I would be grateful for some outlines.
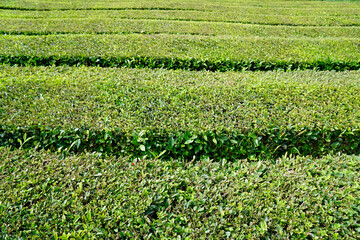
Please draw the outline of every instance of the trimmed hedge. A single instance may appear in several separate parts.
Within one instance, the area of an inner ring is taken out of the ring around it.
[[[24,68],[3,66],[0,90],[2,101],[0,107],[1,145],[28,148],[37,147],[59,151],[90,152],[95,151],[118,155],[124,154],[137,156],[157,154],[165,150],[168,158],[192,158],[192,156],[207,155],[214,159],[227,158],[231,159],[259,157],[264,158],[275,158],[286,153],[320,156],[329,152],[358,153],[360,149],[359,116],[359,81],[357,72],[298,72],[218,73],[133,69],[71,68]]]
[[[354,71],[342,72],[323,72],[305,71],[283,72],[228,72],[224,73],[179,71],[119,68],[78,67],[12,67],[4,65],[0,67],[0,124],[14,127],[38,126],[54,128],[60,127],[65,130],[69,128],[88,128],[98,130],[119,128],[123,132],[130,134],[134,131],[148,130],[161,131],[186,131],[203,132],[212,131],[241,132],[253,129],[266,130],[276,127],[283,128],[294,127],[298,130],[306,127],[330,130],[335,129],[360,129],[360,117],[359,72]]]
[[[184,69],[221,71],[245,69],[253,70],[292,69],[310,69],[333,70],[359,69],[360,61],[360,52],[358,47],[360,40],[356,39],[328,38],[321,39],[313,38],[261,38],[257,37],[243,38],[231,36],[203,36],[181,35],[146,35],[140,34],[118,35],[100,35],[83,34],[79,35],[19,36],[0,36],[0,49],[1,63],[38,65],[63,64],[73,65],[80,64],[110,66],[159,67],[171,69]]]
[[[169,20],[164,23],[158,20],[129,19],[107,18],[63,18],[23,19],[15,19],[4,18],[0,23],[0,34],[7,35],[7,34],[16,35],[37,35],[89,33],[100,34],[162,34],[160,33],[170,34],[207,35],[205,36],[224,35],[230,35],[246,37],[258,36],[261,37],[281,37],[288,38],[301,37],[324,38],[331,37],[356,38],[360,38],[360,27],[328,27],[324,26],[320,27],[306,26],[307,27],[291,26],[272,26],[248,24],[209,22],[201,22],[175,21]]]
[[[355,9],[338,10],[333,13],[324,8],[317,11],[324,11],[324,14],[314,14],[313,10],[309,11],[302,9],[297,9],[289,13],[290,8],[280,11],[276,8],[265,9],[254,8],[250,9],[242,6],[241,8],[235,8],[239,11],[230,10],[222,11],[206,11],[186,10],[182,11],[176,10],[128,10],[92,10],[91,16],[96,16],[95,20],[100,22],[105,19],[115,21],[122,19],[157,20],[160,25],[167,25],[174,21],[189,23],[197,22],[206,23],[228,23],[232,24],[236,23],[283,26],[344,26],[360,26],[360,19]],[[55,19],[66,20],[70,19],[74,20],[83,19],[89,19],[89,10],[52,11],[23,11],[5,10],[5,14],[0,12],[0,16],[4,18],[19,18],[55,20]],[[260,10],[265,13],[259,14]]]
[[[154,2],[146,1],[119,2],[111,1],[87,1],[86,3],[79,1],[44,2],[44,1],[21,2],[12,0],[8,0],[0,3],[0,9],[13,9],[19,12],[23,10],[27,11],[30,10],[48,11],[55,10],[68,10],[123,9],[132,9],[155,10],[160,9],[186,12],[188,10],[216,12],[218,14],[236,12],[238,15],[251,14],[259,16],[264,15],[276,15],[280,18],[284,16],[288,17],[297,16],[312,16],[316,15],[321,17],[328,16],[335,18],[346,15],[349,16],[356,16],[360,7],[358,3],[354,2],[330,2],[324,3],[317,1],[298,1],[295,5],[293,1],[267,1],[260,4],[255,1],[220,2],[208,1],[184,1],[174,0],[170,2],[164,1],[158,1]]]
[[[355,156],[328,156],[319,159],[305,158],[280,158],[272,163],[268,161],[263,162],[239,161],[232,163],[226,161],[214,162],[204,157],[201,161],[191,162],[179,160],[165,161],[160,157],[135,159],[108,157],[98,157],[88,154],[64,157],[41,151],[11,151],[7,148],[0,148],[0,238],[82,239],[86,238],[135,239],[183,238],[198,239],[210,237],[217,239],[266,239],[270,238],[289,239],[317,238],[346,239],[359,239],[360,203],[360,158]]]
[[[0,65],[0,83],[0,239],[27,238],[54,239],[149,239],[170,238],[201,239],[209,236],[218,239],[360,238],[360,178],[359,157],[339,154],[360,154],[360,85],[359,72],[335,72],[360,69],[359,39],[346,28],[320,30],[283,27],[283,32],[266,27],[275,37],[238,37],[246,32],[235,28],[232,36],[211,36],[132,34],[126,35],[0,36]],[[259,23],[265,25],[337,25],[356,26],[360,23],[356,3],[327,3],[299,1],[295,5],[290,1],[246,2],[238,2],[180,1],[155,2],[143,1],[121,2],[75,1],[49,2],[37,0],[25,4],[15,0],[0,2],[0,18],[26,17],[47,18],[82,17],[98,13],[112,17],[158,19],[160,24],[176,23],[175,29],[186,21],[192,28],[186,33],[195,34],[205,26],[225,25],[206,21]],[[23,26],[4,20],[0,32],[33,34],[43,33],[38,24],[42,20],[26,20]],[[57,28],[76,28],[73,18],[53,27],[47,20],[48,33],[55,33]],[[282,70],[278,72],[213,73],[197,70],[220,71],[255,71]],[[194,72],[143,69],[139,70],[115,67],[183,69]],[[291,29],[293,36],[309,35],[301,38],[277,37]],[[330,72],[304,71],[284,72],[297,69],[334,70]],[[297,157],[293,155],[309,155],[323,158]],[[99,26],[89,24],[86,28],[94,30]],[[265,27],[256,25],[255,33]],[[209,29],[211,34],[223,31]],[[28,23],[38,25],[34,29]],[[337,155],[321,157],[329,153]],[[64,65],[77,67],[54,67]]]

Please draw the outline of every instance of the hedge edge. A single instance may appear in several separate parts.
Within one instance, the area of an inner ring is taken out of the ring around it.
[[[248,158],[249,159],[273,159],[288,154],[318,157],[329,153],[340,152],[346,154],[360,154],[360,129],[342,130],[338,129],[330,130],[310,128],[304,128],[299,130],[291,129],[272,128],[262,132],[253,131],[239,132],[203,132],[199,133],[187,131],[172,133],[161,131],[143,131],[127,134],[119,129],[107,130],[93,130],[85,128],[75,128],[66,130],[58,128],[43,128],[39,126],[21,127],[11,127],[0,124],[0,146],[10,146],[16,148],[37,148],[66,153],[96,152],[119,156],[127,155],[138,157],[146,155],[154,157],[161,155],[164,159],[179,158],[191,159],[198,156],[208,156],[213,159],[221,159],[225,158],[231,160]]]
[[[95,57],[73,56],[41,56],[43,57],[21,55],[17,56],[5,55],[0,55],[0,64],[4,64],[24,66],[60,66],[64,65],[71,66],[87,66],[110,67],[148,68],[155,69],[155,68],[172,69],[178,69],[196,71],[204,70],[211,71],[218,71],[222,72],[227,71],[260,71],[283,70],[302,70],[309,69],[322,71],[329,70],[341,71],[352,70],[360,70],[360,62],[350,62],[327,60],[321,60],[309,62],[296,61],[292,62],[288,61],[281,61],[271,62],[256,60],[245,61],[229,60],[204,60],[192,58],[190,59],[166,58],[167,57],[161,58],[141,56],[127,57]]]

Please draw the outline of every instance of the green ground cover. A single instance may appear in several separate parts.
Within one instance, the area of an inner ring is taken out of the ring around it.
[[[320,159],[283,157],[272,163],[265,161],[252,162],[240,160],[230,164],[226,161],[216,162],[206,159],[195,162],[187,162],[179,160],[167,161],[160,159],[144,158],[132,160],[127,158],[101,157],[85,154],[63,158],[59,155],[41,151],[11,151],[7,148],[0,148],[0,237],[5,239],[22,238],[43,238],[54,239],[58,237],[79,239],[88,238],[142,238],[147,239],[170,238],[227,238],[238,239],[281,238],[309,238],[318,237],[336,239],[359,239],[360,158],[355,156],[326,156]]]

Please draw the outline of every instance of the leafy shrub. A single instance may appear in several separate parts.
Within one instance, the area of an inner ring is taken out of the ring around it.
[[[273,162],[267,161],[237,161],[231,164],[225,160],[214,162],[204,157],[201,161],[191,162],[179,160],[166,161],[160,156],[153,158],[140,158],[132,161],[128,158],[98,157],[88,154],[64,157],[43,151],[11,151],[7,148],[0,148],[0,190],[1,194],[0,209],[0,238],[57,238],[61,239],[106,238],[143,238],[156,239],[161,237],[174,238],[201,238],[211,236],[215,238],[251,239],[260,238],[359,238],[359,176],[359,157],[351,156],[328,156],[319,159],[305,158],[280,158]]]
[[[241,38],[230,36],[155,35],[157,36],[136,34],[122,35],[106,35],[78,34],[76,35],[22,36],[0,36],[0,63],[35,66],[67,65],[74,66],[78,65],[108,67],[123,67],[180,69],[189,70],[230,71],[248,70],[253,71],[309,69],[322,70],[334,70],[339,71],[359,69],[359,61],[360,57],[358,49],[359,39],[339,38],[338,39],[257,37]]]

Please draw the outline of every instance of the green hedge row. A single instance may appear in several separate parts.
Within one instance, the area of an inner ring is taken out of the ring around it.
[[[86,67],[16,67],[2,64],[0,68],[0,124],[8,126],[27,126],[38,125],[46,127],[63,129],[84,127],[98,130],[119,128],[124,132],[147,130],[180,132],[185,131],[203,132],[210,131],[242,132],[251,129],[266,130],[275,127],[286,128],[291,125],[297,129],[308,127],[330,130],[335,129],[360,129],[360,100],[358,71],[337,72],[333,71],[267,71],[225,72],[187,71],[178,70]]]
[[[339,10],[333,12],[326,9],[318,9],[326,13],[320,14],[302,9],[294,9],[288,8],[286,9],[268,8],[260,9],[258,7],[252,8],[241,7],[236,11],[230,9],[223,11],[208,11],[186,10],[181,11],[177,10],[133,10],[129,9],[125,10],[92,10],[91,18],[95,18],[100,22],[104,20],[111,20],[116,21],[120,19],[157,20],[160,25],[169,25],[168,20],[189,23],[195,22],[214,23],[225,23],[232,24],[240,23],[266,25],[302,26],[348,26],[360,26],[360,18],[357,14],[358,10],[351,9]],[[38,19],[55,20],[57,19],[66,20],[70,19],[75,20],[80,18],[87,19],[89,18],[88,10],[51,11],[34,11],[0,10],[0,17],[7,19],[9,18],[24,19]],[[260,10],[263,13],[259,14]]]
[[[225,160],[214,162],[206,158],[192,162],[180,160],[167,161],[157,158],[146,158],[136,159],[108,157],[98,157],[88,154],[64,157],[43,151],[11,151],[7,148],[0,148],[0,239],[7,239],[158,239],[162,238],[175,239],[201,239],[205,238],[224,239],[300,239],[313,238],[336,239],[359,239],[360,203],[360,158],[355,156],[328,156],[319,159],[305,158],[281,158],[272,163],[268,161],[238,161],[231,163]]]
[[[148,57],[103,57],[59,56],[48,56],[44,57],[30,56],[22,56],[0,55],[0,64],[5,64],[23,66],[87,66],[110,67],[150,68],[152,69],[161,68],[171,70],[180,69],[184,70],[199,71],[203,70],[210,71],[218,71],[222,72],[227,71],[260,71],[283,70],[302,70],[309,69],[321,71],[330,70],[340,71],[353,70],[360,70],[360,62],[346,62],[340,61],[338,62],[330,60],[325,61],[301,62],[289,62],[285,61],[271,62],[258,60],[250,61],[222,60],[213,61],[211,60],[189,59],[166,58]]]
[[[165,132],[147,131],[133,132],[131,136],[120,129],[106,130],[95,130],[80,128],[65,130],[58,128],[53,129],[39,126],[25,127],[10,127],[2,125],[0,131],[0,146],[9,146],[17,148],[37,148],[68,153],[69,152],[98,152],[112,155],[141,157],[145,155],[155,157],[162,153],[166,159],[181,158],[190,159],[194,157],[205,156],[218,160],[223,158],[233,160],[247,158],[274,159],[287,154],[321,156],[328,153],[337,152],[348,154],[360,154],[360,130],[326,130],[307,128],[298,130],[273,128],[260,133],[253,130],[241,133],[229,132],[207,132],[199,133],[187,131],[172,133]]]
[[[356,38],[289,38],[267,37],[250,37],[246,38],[234,36],[205,36],[162,34],[152,35],[136,34],[120,35],[71,34],[67,35],[25,36],[0,35],[0,55],[3,63],[24,58],[24,62],[31,60],[40,64],[58,60],[69,64],[88,61],[90,66],[97,61],[105,66],[111,66],[113,61],[123,62],[128,61],[127,65],[135,65],[141,66],[144,62],[157,67],[164,65],[171,69],[179,64],[184,64],[183,69],[218,69],[223,68],[231,70],[253,65],[262,65],[254,68],[268,69],[287,68],[292,63],[303,68],[338,69],[357,69],[360,61],[360,54],[358,47],[360,40]],[[210,63],[211,67],[202,67],[203,63]],[[222,67],[216,67],[217,61]],[[252,61],[256,64],[247,64]]]
[[[264,2],[260,5],[256,1],[218,2],[204,0],[196,1],[186,1],[174,0],[170,2],[162,1],[151,2],[147,1],[119,2],[104,1],[100,2],[96,1],[87,1],[86,4],[80,1],[45,2],[43,1],[21,2],[14,0],[9,0],[0,3],[0,7],[3,9],[32,10],[56,10],[60,9],[67,10],[77,9],[75,10],[88,9],[129,9],[133,8],[142,9],[163,9],[209,11],[222,12],[236,12],[240,15],[248,13],[260,15],[259,12],[265,15],[283,15],[294,16],[298,15],[302,16],[306,15],[331,16],[335,17],[342,15],[350,14],[356,16],[357,10],[360,8],[358,3],[352,2],[328,2],[325,4],[318,1],[298,1],[295,5],[293,1],[270,1]]]
[[[103,18],[58,18],[49,18],[35,19],[21,18],[12,19],[7,17],[0,22],[0,34],[25,35],[42,35],[70,33],[119,34],[129,34],[133,33],[150,34],[157,34],[161,33],[170,34],[181,34],[204,35],[210,36],[213,35],[229,35],[245,37],[280,37],[289,38],[300,37],[323,38],[332,37],[337,38],[341,37],[346,38],[360,38],[360,27],[328,27],[324,26],[320,27],[308,26],[304,27],[294,26],[283,26],[279,25],[275,26],[216,22],[176,21],[167,20],[165,24],[158,20],[106,18]]]
[[[42,148],[49,148],[55,151],[68,148],[75,151],[96,151],[120,154],[123,149],[127,154],[158,154],[164,150],[168,150],[168,157],[191,157],[197,154],[208,154],[214,158],[228,157],[237,158],[256,156],[269,157],[281,156],[286,152],[292,153],[321,155],[331,151],[350,153],[357,153],[359,138],[359,85],[358,72],[326,72],[306,71],[284,72],[231,72],[221,73],[119,68],[77,67],[13,67],[4,65],[0,69],[0,123],[3,129],[2,133],[3,145],[30,147],[38,145]]]

